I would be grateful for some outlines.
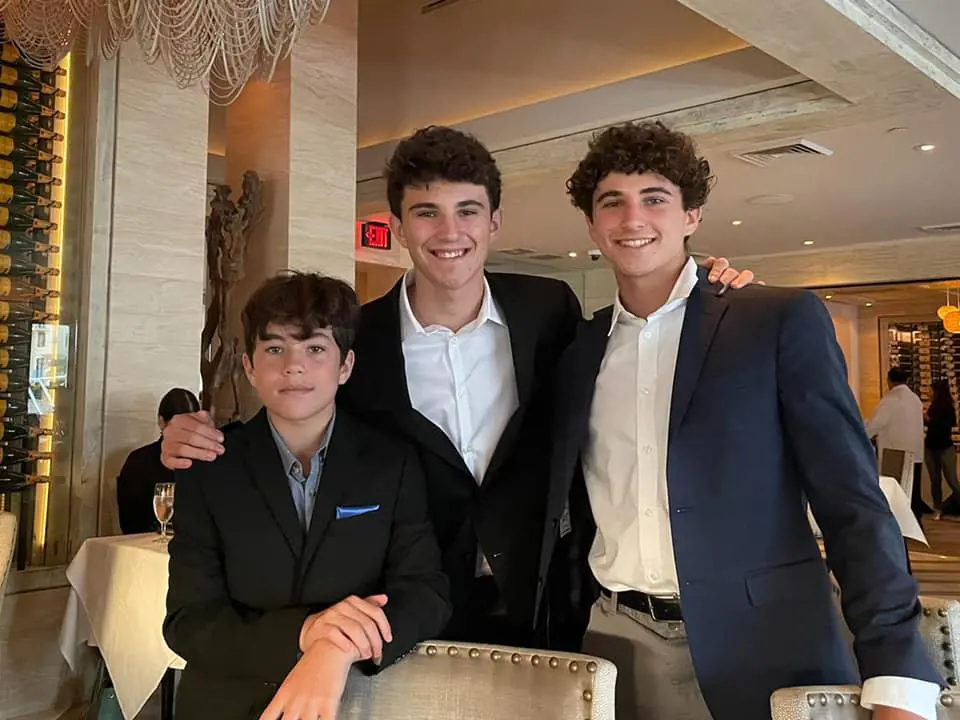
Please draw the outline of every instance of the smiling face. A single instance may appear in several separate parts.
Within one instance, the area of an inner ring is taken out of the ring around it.
[[[392,232],[409,252],[419,281],[424,281],[440,289],[455,290],[467,286],[481,277],[491,243],[496,241],[500,230],[501,210],[491,210],[491,203],[485,186],[462,182],[452,182],[440,180],[421,186],[406,187],[402,199],[400,217],[391,217]]]
[[[246,375],[261,401],[273,417],[292,424],[297,424],[320,419],[331,413],[337,389],[347,381],[352,371],[354,358],[352,349],[341,362],[340,350],[329,328],[319,329],[311,337],[303,338],[300,328],[270,323],[257,341],[252,356],[245,354],[242,358]]]
[[[680,189],[672,182],[652,172],[626,174],[615,172],[609,174],[598,183],[593,194],[592,219],[587,216],[587,227],[592,240],[613,266],[617,275],[623,278],[642,278],[658,272],[674,271],[685,262],[686,252],[684,240],[697,230],[701,217],[701,208],[685,210]]]

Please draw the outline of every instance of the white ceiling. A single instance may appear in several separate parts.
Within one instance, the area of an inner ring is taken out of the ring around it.
[[[427,124],[454,124],[743,48],[746,43],[672,0],[604,0],[602,12],[592,3],[575,0],[554,0],[545,6],[541,0],[463,0],[433,12],[421,14],[422,0],[360,0],[358,134],[361,147],[395,139]]]
[[[813,240],[812,250],[863,243],[927,237],[918,226],[960,221],[960,131],[960,100],[947,109],[814,134],[807,138],[834,151],[831,157],[801,156],[778,159],[766,168],[755,167],[726,155],[708,155],[718,181],[706,209],[704,222],[693,241],[694,250],[729,256],[772,254],[802,250],[804,241]],[[522,247],[563,256],[561,260],[546,263],[557,270],[598,266],[585,257],[590,244],[582,217],[570,204],[564,190],[565,176],[554,176],[533,184],[505,189],[501,249]],[[750,205],[747,200],[759,195],[788,194],[795,199],[786,205]],[[934,152],[924,153],[913,149],[921,143],[937,144]],[[570,250],[580,254],[575,260],[565,257]],[[734,219],[743,221],[739,227],[732,226]],[[903,131],[887,132],[898,125]]]

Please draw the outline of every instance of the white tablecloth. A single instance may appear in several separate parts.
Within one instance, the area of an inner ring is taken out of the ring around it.
[[[168,554],[166,544],[155,543],[157,534],[94,538],[86,540],[66,571],[71,590],[61,629],[61,651],[71,668],[76,669],[79,648],[85,643],[99,648],[111,677],[124,718],[132,720],[157,688],[167,668],[181,669],[186,665],[166,644],[162,636],[168,578]]]
[[[903,489],[896,479],[882,475],[879,479],[881,489],[887,500],[904,537],[914,539],[925,544],[929,544],[919,523],[910,508],[910,501]],[[812,528],[817,536],[821,535],[820,530],[812,514],[808,511]]]

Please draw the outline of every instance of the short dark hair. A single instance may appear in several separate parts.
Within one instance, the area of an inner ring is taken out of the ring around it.
[[[899,367],[893,367],[888,371],[887,376],[888,381],[892,384],[907,384],[911,377],[909,372]]]
[[[628,123],[609,127],[590,140],[588,152],[566,183],[572,203],[593,221],[593,197],[598,185],[611,173],[636,174],[651,172],[666,178],[681,190],[684,210],[689,210],[702,207],[706,202],[714,181],[708,160],[698,155],[697,145],[689,135],[668,128],[659,121],[654,122]]]
[[[271,324],[296,327],[299,332],[297,338],[305,340],[314,336],[319,330],[330,328],[341,355],[341,361],[352,348],[359,318],[359,307],[355,291],[345,281],[319,274],[293,271],[283,271],[263,283],[248,300],[242,312],[242,321],[246,354],[252,359],[257,341],[265,339],[267,327]]]
[[[448,127],[440,126],[429,126],[419,130],[399,143],[384,170],[389,205],[393,216],[401,217],[402,200],[407,187],[423,187],[432,182],[443,181],[457,183],[468,183],[485,187],[493,213],[501,205],[501,174],[489,150],[474,136]]]
[[[201,409],[200,403],[196,396],[191,391],[181,388],[173,388],[164,395],[159,404],[158,411],[158,415],[166,424],[176,415],[197,412]]]

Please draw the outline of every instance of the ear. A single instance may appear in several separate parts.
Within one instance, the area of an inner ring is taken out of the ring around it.
[[[403,224],[401,219],[395,215],[391,214],[389,221],[390,228],[393,235],[404,248],[408,247],[404,232]]]
[[[254,368],[253,363],[248,354],[244,353],[242,359],[243,368],[246,376],[252,387],[256,389],[255,369]]]
[[[701,223],[702,217],[702,208],[696,208],[685,211],[684,227],[685,229],[684,236],[688,237],[694,234]]]
[[[499,238],[499,234],[502,223],[502,208],[499,208],[491,214],[490,227],[490,237],[491,243],[497,242]]]
[[[345,357],[343,359],[339,372],[339,385],[343,385],[348,381],[351,376],[355,361],[355,355],[353,350],[349,350]]]

